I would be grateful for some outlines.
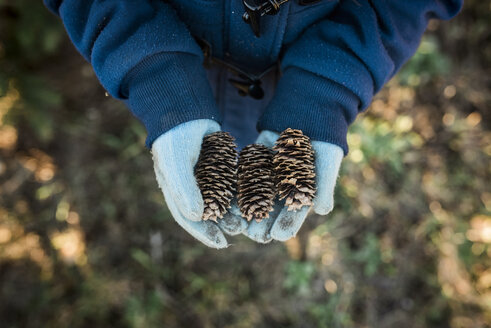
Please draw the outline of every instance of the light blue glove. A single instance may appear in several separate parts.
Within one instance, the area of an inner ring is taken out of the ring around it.
[[[273,240],[285,241],[295,236],[301,227],[311,208],[316,213],[320,215],[326,215],[333,209],[334,201],[334,190],[339,171],[340,165],[343,158],[343,150],[338,146],[326,142],[312,141],[312,144],[315,154],[316,179],[317,191],[313,201],[313,207],[305,206],[297,211],[288,211],[283,202],[277,202],[269,218],[265,219],[260,222],[254,220],[250,222],[248,228],[243,233],[250,238],[261,243],[267,243]],[[271,131],[263,131],[255,142],[271,148],[280,135]]]
[[[201,119],[183,123],[168,131],[155,140],[152,146],[155,173],[159,185],[163,193],[168,207],[176,222],[190,234],[207,246],[214,248],[227,248],[228,244],[224,234],[235,235],[240,233],[247,228],[247,223],[241,216],[236,205],[217,223],[209,220],[201,221],[204,209],[202,196],[194,176],[194,168],[199,156],[203,137],[208,134],[219,131],[220,127],[217,122],[207,119]]]

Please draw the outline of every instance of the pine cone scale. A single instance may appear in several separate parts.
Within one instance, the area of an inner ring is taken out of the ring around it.
[[[275,177],[276,187],[278,191],[278,197],[281,201],[286,198],[285,203],[289,211],[301,209],[304,206],[311,206],[316,191],[315,180],[314,152],[309,138],[303,134],[301,130],[287,129],[279,137],[273,149],[276,151],[273,161],[275,168]]]
[[[273,151],[263,145],[253,144],[244,148],[239,155],[238,176],[238,203],[243,216],[249,221],[253,219],[259,221],[268,217],[273,208],[275,193],[273,158]]]
[[[204,206],[203,220],[210,220],[217,221],[218,218],[222,218],[230,206],[236,188],[237,170],[237,153],[234,138],[225,132],[218,132],[205,136],[203,139],[201,150],[195,169],[195,176],[203,198]]]

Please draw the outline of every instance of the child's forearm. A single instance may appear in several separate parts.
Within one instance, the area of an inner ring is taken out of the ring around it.
[[[447,1],[413,0],[407,1],[394,0],[388,1],[360,1],[346,0],[340,2],[337,8],[330,16],[307,29],[300,38],[288,47],[282,61],[283,76],[276,91],[275,97],[259,122],[260,130],[268,130],[281,131],[287,127],[293,127],[301,129],[314,140],[324,141],[338,145],[347,151],[346,136],[348,125],[355,119],[356,115],[370,104],[373,96],[398,70],[415,52],[430,18],[448,19],[456,15],[462,6],[463,0]]]
[[[163,1],[157,0],[45,0],[45,4],[62,19],[68,34],[77,49],[92,65],[96,74],[104,88],[114,97],[125,101],[134,113],[145,125],[149,134],[147,141],[148,147],[160,135],[178,124],[195,119],[207,118],[219,121],[219,114],[202,64],[203,58],[202,51],[171,7]]]

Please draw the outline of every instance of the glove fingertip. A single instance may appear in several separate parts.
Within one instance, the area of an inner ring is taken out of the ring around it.
[[[196,234],[192,234],[193,236],[194,237],[200,241],[205,245],[211,248],[218,249],[224,249],[229,247],[230,245],[227,241],[225,237],[221,233],[220,235],[215,237],[214,240],[210,239],[210,236],[202,237]]]
[[[215,223],[207,221],[194,222],[190,220],[182,214],[174,202],[170,200],[167,204],[169,210],[177,223],[192,236],[210,248],[220,249],[227,248],[229,245],[222,231]],[[164,196],[166,199],[170,199],[170,195],[168,194],[167,189],[164,189]]]
[[[272,240],[273,239],[279,241],[284,242],[290,239],[295,237],[296,233],[295,234],[289,233],[284,233],[284,231],[276,231],[276,229],[274,229],[271,233]]]
[[[273,222],[271,219],[266,219],[260,222],[251,221],[248,226],[249,227],[242,233],[254,241],[259,243],[266,244],[272,241],[271,235],[269,231]]]
[[[204,244],[207,246],[211,248],[217,249],[217,250],[221,249],[225,249],[232,245],[230,244],[225,240],[226,241],[214,244]]]
[[[218,225],[225,233],[233,236],[241,233],[245,230],[247,229],[247,222],[240,216],[234,215],[233,213],[229,212],[222,218],[224,219],[219,219],[218,224]]]
[[[326,215],[330,213],[333,209],[333,206],[331,205],[327,206],[323,205],[315,206],[315,204],[313,208],[315,213],[319,215]]]
[[[203,221],[204,222],[191,222],[190,226],[194,226],[193,232],[191,230],[193,236],[199,240],[208,247],[218,249],[222,249],[226,248],[230,246],[226,238],[221,230],[215,223]]]
[[[244,235],[255,242],[262,244],[266,244],[270,243],[273,239],[270,234],[265,235],[253,233],[251,233],[246,230],[244,233]]]
[[[270,234],[272,239],[284,242],[294,237],[295,237],[301,226],[303,222],[298,222],[300,223],[293,224],[287,227],[286,227],[282,225],[274,225],[271,230]]]
[[[304,207],[297,211],[290,211],[289,212],[287,208],[283,208],[279,214],[274,225],[272,227],[270,233],[273,239],[281,241],[285,241],[292,238],[297,234],[304,222],[308,214],[310,207]]]

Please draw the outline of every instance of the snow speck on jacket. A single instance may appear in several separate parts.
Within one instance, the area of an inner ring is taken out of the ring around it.
[[[314,140],[325,141],[340,146],[346,153],[348,149],[346,138],[348,128],[358,113],[368,107],[373,96],[415,52],[430,18],[449,19],[457,14],[462,6],[464,0],[371,0],[323,0],[308,6],[300,6],[297,0],[291,0],[282,6],[278,15],[262,17],[262,34],[260,38],[255,37],[250,27],[242,20],[243,6],[241,0],[82,0],[44,0],[47,7],[61,18],[72,41],[80,53],[91,63],[100,82],[111,95],[124,101],[132,111],[143,123],[148,131],[147,146],[151,145],[158,136],[177,125],[190,120],[206,118],[221,121],[203,65],[203,54],[194,37],[207,40],[212,46],[214,56],[254,71],[259,71],[280,60],[282,74],[273,99],[258,122],[258,130],[281,131],[288,127],[300,129]]]

